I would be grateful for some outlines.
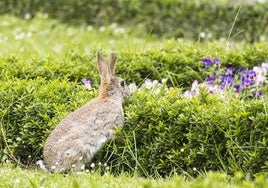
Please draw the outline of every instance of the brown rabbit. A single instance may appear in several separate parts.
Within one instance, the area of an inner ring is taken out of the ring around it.
[[[94,155],[100,148],[102,144],[112,137],[117,127],[123,126],[124,114],[122,104],[124,98],[129,96],[129,89],[125,82],[122,78],[114,76],[116,63],[116,54],[114,53],[110,54],[110,61],[107,63],[98,51],[97,56],[98,69],[101,79],[101,83],[98,97],[92,100],[80,108],[71,113],[61,121],[57,127],[52,132],[46,141],[43,152],[44,160],[38,162],[42,169],[52,172],[80,171],[84,169],[86,164],[90,162]]]

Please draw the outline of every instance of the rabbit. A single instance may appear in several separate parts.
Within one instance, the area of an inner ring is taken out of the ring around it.
[[[101,82],[98,96],[94,99],[90,101],[83,106],[71,113],[60,122],[48,137],[45,143],[43,153],[44,160],[36,162],[42,169],[51,172],[65,172],[72,171],[77,172],[83,170],[87,164],[91,161],[94,155],[101,147],[103,143],[112,138],[116,129],[123,126],[124,117],[123,106],[122,108],[123,99],[130,96],[130,92],[128,86],[122,78],[114,76],[116,64],[116,53],[110,53],[110,61],[107,63],[98,51],[97,56],[98,73],[100,74]]]

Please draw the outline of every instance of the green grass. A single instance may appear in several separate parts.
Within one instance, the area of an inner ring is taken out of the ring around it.
[[[100,49],[104,49],[107,51],[117,51],[118,49],[127,50],[131,49],[139,51],[153,47],[154,49],[162,47],[161,41],[153,40],[153,37],[149,34],[145,39],[140,37],[132,31],[127,28],[123,28],[114,23],[109,26],[104,26],[99,28],[93,27],[95,26],[81,25],[76,27],[72,25],[64,24],[56,20],[50,19],[43,14],[39,14],[34,19],[27,20],[7,15],[0,16],[0,25],[1,29],[0,38],[0,58],[14,56],[27,59],[36,57],[40,58],[49,56],[50,57],[65,57],[66,53],[70,53],[74,52],[82,54],[87,54],[93,50]]]
[[[190,188],[196,187],[201,188],[215,188],[213,187],[222,188],[234,187],[241,188],[264,188],[268,183],[268,175],[261,175],[252,180],[245,178],[243,174],[237,173],[233,178],[224,173],[214,172],[209,172],[205,175],[200,176],[194,179],[190,179],[180,175],[176,175],[166,178],[142,178],[135,175],[130,175],[123,173],[116,177],[109,173],[101,175],[97,172],[84,172],[77,174],[51,174],[38,170],[24,170],[18,167],[13,167],[9,165],[4,165],[0,167],[0,183],[1,187],[44,187],[48,188],[52,187],[54,188],[58,187],[63,188],[71,187],[75,188],[90,187],[98,188],[113,187],[133,187],[137,188],[142,187],[146,188],[155,187],[162,187],[175,188],[179,187]]]
[[[164,46],[168,47],[168,43],[163,40],[155,38],[149,34],[141,36],[134,31],[111,24],[109,27],[97,28],[85,25],[76,26],[60,23],[59,21],[47,18],[46,15],[40,14],[33,19],[26,20],[7,15],[0,16],[0,25],[1,29],[0,36],[0,60],[11,57],[19,58],[26,61],[33,59],[51,58],[51,62],[58,62],[57,59],[64,59],[68,62],[68,53],[76,53],[85,55],[93,53],[91,51],[101,50],[109,52],[112,51],[141,51],[153,49],[156,50]],[[58,174],[49,174],[40,170],[28,169],[23,169],[7,164],[3,164],[0,168],[0,186],[3,187],[94,187],[184,187],[241,187],[265,187],[268,183],[268,174],[264,174],[257,176],[253,179],[247,178],[246,174],[237,173],[233,178],[224,172],[209,172],[202,174],[195,178],[184,175],[171,175],[170,178],[142,178],[137,175],[131,175],[124,173],[116,177],[110,173],[106,175],[101,175],[97,172],[92,173],[70,174],[66,175]]]

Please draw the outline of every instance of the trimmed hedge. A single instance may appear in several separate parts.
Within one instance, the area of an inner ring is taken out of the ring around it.
[[[263,172],[267,172],[268,168],[267,161],[268,149],[267,96],[262,100],[239,100],[231,95],[225,98],[214,95],[209,95],[205,92],[199,96],[189,100],[182,97],[181,91],[177,89],[169,90],[164,90],[157,94],[145,89],[132,97],[125,106],[126,116],[125,125],[123,129],[111,143],[106,146],[96,159],[96,161],[106,159],[110,163],[114,165],[113,170],[118,173],[123,169],[130,172],[135,171],[144,176],[154,176],[158,174],[162,176],[168,176],[173,173],[186,174],[193,176],[208,171],[222,170],[230,174],[234,174],[234,172],[241,171],[251,176],[257,173]]]
[[[203,80],[207,76],[204,72],[201,59],[205,57],[217,57],[221,59],[223,66],[231,65],[235,67],[243,66],[252,67],[268,59],[268,46],[263,44],[256,44],[240,51],[226,51],[223,47],[213,44],[209,45],[199,44],[186,44],[180,41],[169,41],[164,48],[156,51],[152,50],[141,52],[122,51],[118,52],[118,59],[117,74],[125,77],[128,83],[134,82],[141,86],[145,78],[157,79],[168,78],[167,85],[176,87],[172,90],[166,90],[164,85],[161,92],[157,94],[152,90],[145,89],[136,93],[124,103],[126,116],[125,127],[120,131],[115,139],[105,145],[103,150],[96,156],[96,161],[108,162],[114,172],[138,170],[141,175],[168,175],[172,172],[195,174],[204,170],[224,170],[231,174],[237,171],[253,174],[267,170],[267,96],[260,100],[240,100],[233,97],[222,98],[212,95],[204,94],[192,99],[186,99],[181,96],[182,91],[191,85],[194,79]],[[24,164],[33,164],[38,158],[42,158],[42,148],[45,140],[51,131],[64,116],[85,103],[97,94],[96,90],[89,91],[80,85],[80,80],[85,77],[92,78],[94,88],[98,88],[99,78],[97,72],[95,58],[95,51],[88,56],[81,54],[72,54],[61,59],[33,59],[25,61],[13,57],[0,60],[0,120],[1,126],[0,149],[0,158],[2,162],[16,158]]]
[[[35,79],[13,79],[0,82],[0,96],[1,100],[0,107],[2,109],[0,113],[1,121],[1,131],[0,144],[1,151],[0,149],[1,162],[3,162],[7,159],[11,159],[18,158],[23,164],[28,164],[36,161],[36,157],[39,157],[42,153],[42,148],[45,140],[57,123],[66,115],[71,111],[73,111],[83,104],[97,94],[95,93],[88,93],[88,91],[75,83],[70,82],[65,79],[60,80],[58,79],[47,81],[42,78],[37,78]]]
[[[153,1],[119,0],[112,1],[108,0],[97,1],[93,0],[60,0],[56,1],[38,0],[8,0],[0,2],[0,14],[12,13],[22,17],[29,12],[32,16],[39,12],[43,12],[48,13],[51,17],[60,19],[65,22],[69,22],[77,24],[82,23],[92,24],[98,26],[107,25],[113,22],[121,24],[138,26],[138,30],[145,30],[147,34],[150,31],[159,36],[163,36],[179,38],[190,38],[196,40],[200,38],[202,32],[205,38],[212,38],[214,39],[227,38],[239,9],[241,8],[233,28],[231,37],[236,40],[245,40],[251,42],[259,41],[267,35],[268,30],[267,26],[268,14],[267,12],[268,2],[258,3],[235,3],[232,1],[219,1],[221,0],[211,1],[202,0],[196,1],[170,0],[166,1],[158,0]]]
[[[123,51],[118,51],[118,63],[116,73],[123,76],[129,84],[133,82],[138,85],[142,84],[146,78],[157,80],[164,78],[169,78],[169,85],[186,88],[190,86],[193,80],[203,81],[206,77],[201,60],[206,57],[210,58],[219,57],[223,66],[230,66],[237,68],[244,66],[251,68],[256,65],[259,65],[268,59],[268,46],[263,43],[257,43],[244,48],[243,50],[237,50],[227,51],[223,45],[194,43],[188,44],[183,41],[170,40],[161,50],[148,50],[143,52]],[[54,59],[53,58],[33,59],[25,60],[12,57],[0,60],[0,79],[3,80],[14,78],[23,79],[33,79],[41,77],[47,80],[65,78],[72,82],[80,82],[82,78],[86,77],[91,78],[93,85],[97,87],[99,83],[99,76],[97,72],[95,51],[90,54],[67,53],[66,57]]]

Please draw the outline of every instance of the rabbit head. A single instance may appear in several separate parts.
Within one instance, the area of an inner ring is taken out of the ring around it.
[[[99,91],[99,97],[104,98],[110,97],[111,98],[115,98],[122,99],[127,97],[130,95],[130,91],[127,85],[123,79],[114,75],[115,74],[116,60],[116,56],[115,52],[110,54],[110,59],[107,63],[99,52],[97,54],[98,67],[98,71],[100,75],[101,79],[101,83]]]

